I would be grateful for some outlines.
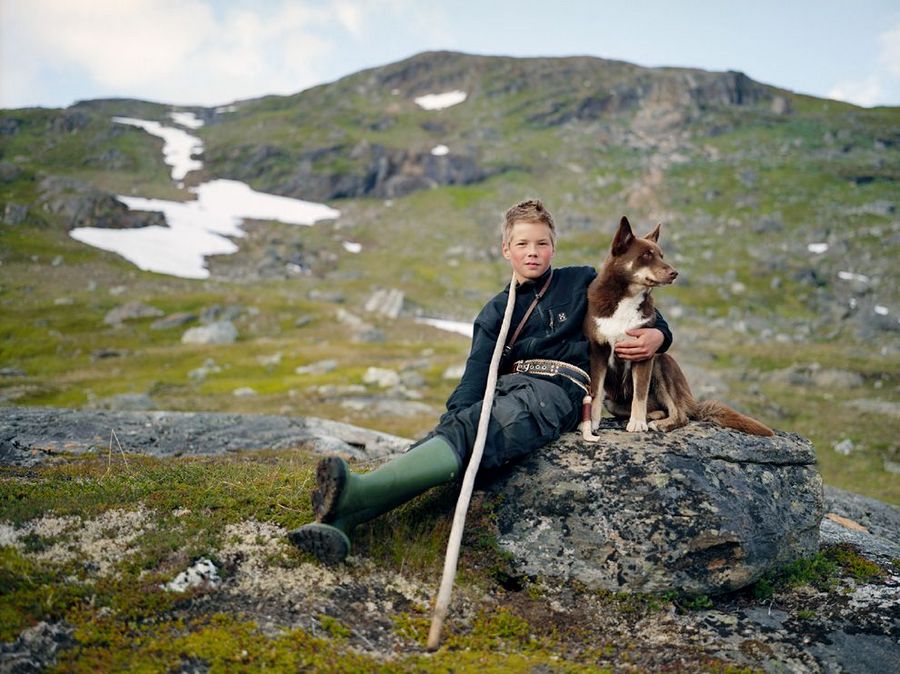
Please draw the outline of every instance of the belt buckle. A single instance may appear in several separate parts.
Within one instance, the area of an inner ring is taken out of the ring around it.
[[[554,375],[559,374],[559,364],[551,361],[533,361],[528,360],[517,363],[517,371],[526,374],[530,373],[546,375]]]

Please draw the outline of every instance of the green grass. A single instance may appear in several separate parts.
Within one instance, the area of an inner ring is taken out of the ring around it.
[[[412,642],[413,648],[386,662],[344,647],[357,633],[343,618],[319,614],[317,635],[306,629],[263,630],[250,617],[191,603],[198,590],[183,596],[159,588],[193,559],[203,556],[218,560],[228,525],[252,520],[290,528],[311,518],[308,498],[314,458],[303,452],[284,451],[201,458],[155,459],[117,454],[69,460],[56,465],[33,469],[0,468],[0,507],[7,522],[20,527],[44,517],[75,517],[74,524],[46,541],[33,534],[23,552],[11,547],[0,547],[0,640],[8,641],[37,621],[65,622],[73,628],[74,646],[61,651],[51,671],[167,671],[185,661],[205,663],[211,671],[260,671],[273,668],[330,671],[438,672],[479,663],[489,671],[507,671],[510,664],[528,669],[553,663],[555,671],[577,672],[602,671],[588,657],[567,653],[558,639],[513,610],[481,610],[469,626],[455,620],[448,623],[442,652],[430,657],[420,654],[428,619],[422,611],[395,614],[397,636]],[[448,490],[421,497],[360,531],[354,539],[357,549],[383,571],[438,581],[452,497]],[[49,562],[34,557],[55,543],[63,543],[89,521],[113,512],[148,511],[146,521],[153,523],[131,541],[128,553],[115,562],[113,574],[97,576],[80,557]],[[491,544],[475,545],[463,552],[457,584],[463,589],[485,564],[504,564]],[[270,570],[289,569],[306,562],[302,554],[286,545],[267,561]],[[481,519],[477,506],[467,536],[489,540],[489,507]]]
[[[811,557],[799,559],[767,574],[753,585],[752,592],[757,599],[768,600],[776,593],[782,593],[798,587],[806,586],[825,592],[832,591],[836,588],[842,575],[846,575],[858,582],[865,583],[885,577],[886,573],[880,566],[862,556],[856,547],[850,544],[836,544],[827,546]]]

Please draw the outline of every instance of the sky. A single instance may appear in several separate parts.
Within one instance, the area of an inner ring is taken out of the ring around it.
[[[214,106],[270,94],[290,94],[361,70],[394,62],[427,50],[452,50],[476,54],[518,56],[596,56],[648,66],[695,67],[715,71],[738,70],[758,81],[803,93],[848,101],[863,106],[900,105],[900,2],[893,0],[559,0],[553,2],[521,0],[0,0],[0,108],[64,107],[83,99],[125,97],[186,106]]]

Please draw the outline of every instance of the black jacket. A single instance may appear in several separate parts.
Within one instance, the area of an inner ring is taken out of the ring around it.
[[[563,361],[589,372],[589,346],[582,330],[587,306],[587,287],[597,275],[595,268],[588,266],[554,268],[551,285],[532,313],[509,354],[502,358],[499,373],[509,372],[513,363],[519,360],[538,358]],[[509,290],[508,286],[486,304],[475,320],[471,348],[464,373],[458,385],[447,401],[447,413],[472,405],[483,399],[491,360],[508,299]],[[549,269],[541,278],[518,284],[508,340],[510,338],[536,295],[546,282]],[[655,327],[663,332],[665,339],[658,352],[665,352],[672,343],[672,335],[666,322],[657,310]]]

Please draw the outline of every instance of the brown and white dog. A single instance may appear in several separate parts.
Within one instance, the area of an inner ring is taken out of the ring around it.
[[[630,433],[650,430],[669,431],[685,425],[690,419],[709,421],[753,435],[772,436],[773,431],[756,420],[741,414],[716,401],[696,401],[686,379],[675,359],[666,353],[658,354],[644,361],[626,361],[615,355],[616,342],[631,339],[625,332],[636,328],[653,326],[656,316],[651,291],[653,287],[672,283],[679,273],[665,261],[658,242],[660,225],[643,238],[635,237],[627,218],[623,217],[613,240],[609,254],[587,291],[588,306],[583,328],[590,344],[591,395],[586,398],[581,430],[585,440],[597,441],[594,431],[600,423],[604,402],[614,416],[629,417],[627,429]]]

